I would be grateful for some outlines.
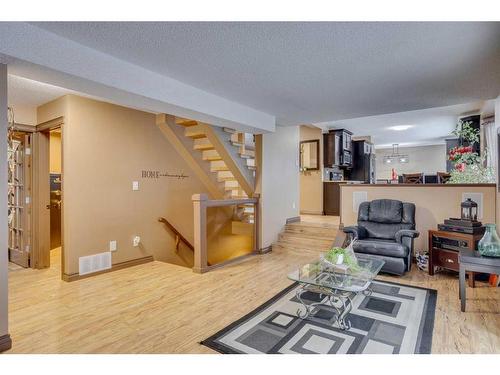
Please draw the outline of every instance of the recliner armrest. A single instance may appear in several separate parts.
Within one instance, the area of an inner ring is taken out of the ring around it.
[[[396,232],[395,237],[396,242],[401,243],[402,243],[403,236],[404,237],[408,237],[412,239],[416,238],[419,236],[419,232],[415,230],[403,229]]]
[[[344,233],[351,234],[355,240],[358,239],[362,239],[367,237],[367,233],[365,228],[357,226],[347,226],[349,227],[344,227],[343,230]]]

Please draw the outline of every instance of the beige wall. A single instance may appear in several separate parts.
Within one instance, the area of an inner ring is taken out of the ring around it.
[[[0,216],[0,337],[4,335],[8,334],[8,246],[7,237],[8,233],[7,212],[7,187],[8,183],[7,174],[7,169],[5,163],[7,155],[7,100],[7,66],[0,63],[0,154],[2,157],[2,168],[0,168],[0,195],[3,199],[0,199],[0,212],[3,212]]]
[[[299,202],[300,198],[299,189],[299,126],[282,127],[277,125],[275,133],[267,133],[262,135],[262,168],[259,184],[261,189],[262,229],[261,248],[266,248],[276,241],[279,233],[283,228],[287,218],[297,217],[299,213]]]
[[[477,186],[455,186],[450,184],[445,186],[391,186],[377,185],[365,186],[345,185],[341,186],[341,221],[344,226],[355,225],[357,221],[357,213],[353,208],[353,192],[367,192],[367,200],[382,199],[395,199],[416,204],[416,229],[420,232],[420,236],[415,240],[415,250],[427,249],[428,230],[437,229],[437,224],[442,223],[444,219],[452,217],[460,217],[460,204],[462,200],[462,193],[483,193],[483,216],[480,220],[484,223],[494,223],[496,208],[496,186],[481,187]]]
[[[376,149],[376,179],[391,179],[391,171],[393,167],[399,175],[406,173],[417,173],[422,172],[426,174],[435,174],[438,172],[446,172],[446,145],[432,145],[430,146],[406,147],[399,147],[399,154],[408,154],[410,162],[405,164],[396,163],[393,165],[385,165],[383,162],[383,156],[392,154],[392,149]]]
[[[62,135],[64,162],[63,179],[64,199],[63,204],[65,267],[67,274],[78,273],[78,257],[109,251],[109,240],[116,240],[118,249],[112,253],[113,264],[153,255],[156,259],[184,265],[192,262],[192,253],[183,247],[178,256],[174,252],[174,235],[156,220],[161,216],[166,218],[193,244],[193,209],[191,196],[196,193],[206,193],[204,186],[163,136],[155,124],[155,115],[110,104],[70,95],[38,108],[38,121],[43,122],[59,116],[65,115]],[[190,178],[180,180],[172,178],[146,179],[141,177],[141,170],[151,170],[176,174],[184,173]],[[134,235],[141,235],[142,243],[139,248],[131,246]],[[139,191],[132,191],[132,181],[139,181]]]
[[[50,154],[49,160],[50,168],[50,173],[60,174],[62,169],[61,160],[62,156],[61,151],[62,153],[61,144],[61,132],[50,132],[50,140],[49,144],[50,148],[49,152]]]
[[[323,138],[321,129],[304,125],[300,127],[300,141],[315,140],[320,140],[320,149],[319,162],[320,170],[316,171],[312,171],[300,172],[300,212],[307,214],[322,214],[323,210],[323,186],[322,179],[323,157]]]

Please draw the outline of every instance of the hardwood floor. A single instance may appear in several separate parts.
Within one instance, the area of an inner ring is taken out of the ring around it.
[[[215,353],[197,342],[211,335],[255,308],[289,285],[286,275],[294,266],[317,258],[318,252],[279,247],[267,254],[254,256],[242,262],[204,274],[195,274],[189,269],[156,261],[70,283],[61,282],[57,254],[53,254],[52,268],[44,270],[20,270],[9,273],[10,307],[10,330],[14,346],[8,353]],[[411,272],[402,277],[379,276],[379,279],[437,289],[438,296],[432,353],[500,353],[500,288],[489,288],[486,283],[478,283],[475,289],[468,288],[467,312],[461,314],[458,297],[458,276],[442,273],[431,277],[414,267]]]

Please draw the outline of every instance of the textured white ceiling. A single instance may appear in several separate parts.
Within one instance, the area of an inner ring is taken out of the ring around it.
[[[345,128],[353,132],[355,136],[371,136],[373,142],[377,148],[389,147],[395,143],[405,146],[443,144],[445,138],[450,138],[452,131],[455,127],[459,117],[466,115],[480,113],[478,112],[488,113],[492,112],[494,105],[494,100],[483,102],[475,102],[458,105],[405,112],[359,118],[316,124],[324,129],[333,128]],[[395,126],[401,126],[404,125],[409,125],[409,129],[397,131],[389,128]]]
[[[498,96],[500,84],[500,23],[367,23],[283,23],[223,23],[207,22],[133,23],[43,22],[35,25],[64,37],[132,63],[179,80],[196,87],[276,116],[281,124],[312,123],[459,104]]]
[[[39,82],[25,78],[13,75],[8,75],[8,101],[9,105],[14,107],[18,105],[35,108],[39,106],[66,94],[74,93],[76,92],[67,89]]]

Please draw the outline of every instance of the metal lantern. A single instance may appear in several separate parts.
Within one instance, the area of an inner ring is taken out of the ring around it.
[[[478,207],[477,203],[472,200],[470,199],[472,198],[467,198],[466,201],[462,202],[461,205],[461,220],[477,221],[477,215]]]

